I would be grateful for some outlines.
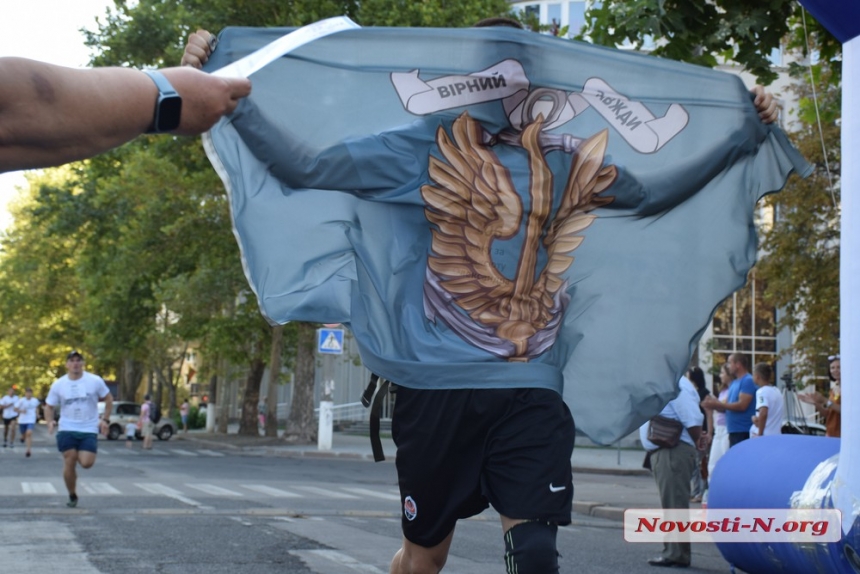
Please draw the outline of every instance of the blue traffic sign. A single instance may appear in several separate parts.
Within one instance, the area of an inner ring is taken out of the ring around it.
[[[323,328],[318,330],[318,353],[323,354],[343,354],[344,333],[344,329],[331,329]]]

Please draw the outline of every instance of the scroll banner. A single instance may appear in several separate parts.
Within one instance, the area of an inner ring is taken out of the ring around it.
[[[657,117],[642,103],[628,99],[600,78],[591,78],[585,84],[582,92],[566,92],[541,88],[530,90],[530,83],[520,62],[509,58],[486,69],[467,75],[449,75],[426,81],[419,79],[419,69],[405,73],[391,73],[391,80],[405,109],[415,115],[426,115],[445,110],[498,100],[502,101],[512,127],[519,130],[542,112],[546,120],[545,132],[563,125],[590,107],[594,108],[637,152],[645,154],[657,152],[687,125],[690,116],[680,104],[671,104],[663,117]]]

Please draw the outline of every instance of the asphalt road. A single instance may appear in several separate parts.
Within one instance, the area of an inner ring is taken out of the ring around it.
[[[300,574],[387,573],[391,557],[400,544],[399,501],[394,464],[357,460],[251,456],[226,449],[206,448],[184,441],[158,442],[152,452],[142,451],[138,441],[128,450],[123,441],[101,441],[97,463],[92,469],[79,472],[79,508],[68,509],[61,474],[61,459],[43,428],[38,427],[33,456],[27,459],[19,442],[14,449],[0,449],[0,538],[3,542],[2,565],[7,572],[60,571],[68,574],[207,573]],[[645,560],[660,553],[658,545],[625,543],[620,522],[575,514],[574,523],[558,532],[562,572],[606,574],[655,572]],[[503,573],[501,533],[497,514],[490,510],[458,525],[446,572],[470,574]],[[651,477],[608,477],[601,475],[576,475],[577,493],[597,495],[607,484],[630,493],[632,504],[636,493],[652,493]],[[712,545],[695,545],[692,572],[729,572],[729,568]]]

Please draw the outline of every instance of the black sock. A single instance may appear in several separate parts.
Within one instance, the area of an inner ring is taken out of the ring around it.
[[[71,501],[76,501],[78,498],[76,494],[70,494],[69,497]]]

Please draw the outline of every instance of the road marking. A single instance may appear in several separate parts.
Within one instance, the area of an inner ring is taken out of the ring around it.
[[[322,549],[306,551],[309,553],[332,561],[348,568],[353,571],[360,572],[364,572],[374,574],[384,574],[384,572],[374,566],[362,563],[355,559],[347,555],[334,550]]]
[[[22,482],[21,485],[24,494],[57,494],[57,491],[51,482]]]
[[[198,457],[197,453],[181,449],[170,449],[170,452],[184,456]]]
[[[197,501],[184,496],[182,493],[164,485],[156,483],[151,484],[139,483],[135,483],[135,486],[143,490],[153,494],[162,495],[179,501],[189,505],[197,507],[202,509],[206,508],[210,508]]]
[[[302,495],[287,491],[263,485],[239,485],[245,488],[266,495],[279,498],[298,497],[302,497]]]
[[[186,486],[202,491],[202,492],[216,496],[228,496],[243,497],[241,493],[224,488],[209,484],[196,484],[186,483]]]
[[[346,494],[334,491],[334,490],[311,486],[295,486],[295,488],[315,494],[322,497],[341,499],[356,499],[360,497],[349,494]]]
[[[400,501],[400,496],[386,493],[379,492],[367,489],[361,488],[355,488],[343,487],[343,490],[363,496],[367,496],[379,498],[387,500]]]
[[[202,449],[197,451],[198,453],[207,455],[208,456],[217,457],[221,457],[225,456],[224,453],[219,452],[206,449]]]
[[[0,523],[0,537],[3,541],[2,562],[3,570],[9,572],[62,572],[78,574],[99,574],[100,570],[94,567],[87,558],[87,551],[77,541],[71,527],[60,520],[37,519],[24,523],[13,521]],[[22,525],[26,532],[23,536]]]
[[[119,495],[122,493],[108,483],[102,482],[83,483],[83,482],[78,485],[85,493],[96,495]]]
[[[154,449],[144,449],[146,454],[148,455],[155,456],[169,456],[169,454],[163,451]]]

